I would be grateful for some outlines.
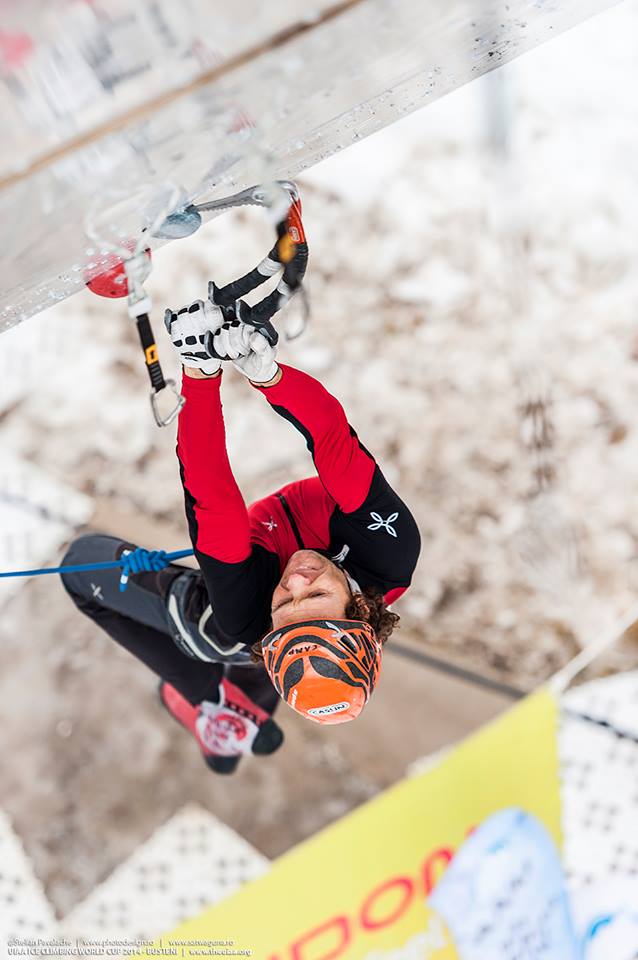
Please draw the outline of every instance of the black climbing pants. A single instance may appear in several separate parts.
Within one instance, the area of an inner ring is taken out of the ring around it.
[[[187,576],[194,579],[195,593],[205,597],[205,589],[200,574],[172,564],[158,572],[146,572],[131,576],[124,592],[119,589],[121,569],[67,573],[60,575],[64,586],[79,610],[101,627],[110,637],[144,663],[159,677],[168,682],[193,704],[215,696],[218,685],[224,676],[269,713],[273,713],[279,698],[262,664],[231,665],[193,659],[179,649],[173,639],[166,609],[166,596],[177,577]],[[120,559],[124,550],[136,550],[136,545],[106,535],[90,534],[78,538],[70,546],[63,560],[62,565],[96,563]]]

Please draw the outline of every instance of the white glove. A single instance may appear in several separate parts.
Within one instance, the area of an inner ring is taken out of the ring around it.
[[[248,342],[250,350],[247,356],[233,360],[233,366],[251,381],[255,383],[265,383],[274,378],[279,368],[276,359],[277,351],[262,334],[247,325],[243,325],[248,334]]]
[[[224,360],[235,360],[240,357],[246,357],[250,352],[250,336],[254,329],[242,323],[237,319],[225,321],[208,341],[207,347],[210,352]]]
[[[167,308],[164,319],[167,330],[184,366],[198,368],[208,376],[217,373],[221,366],[221,360],[209,352],[206,345],[207,336],[214,335],[221,329],[224,321],[221,309],[209,301],[197,300],[181,309],[176,313]]]

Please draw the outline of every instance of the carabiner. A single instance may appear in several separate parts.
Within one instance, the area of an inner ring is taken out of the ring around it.
[[[165,378],[164,382],[164,386],[157,389],[153,387],[150,393],[150,401],[153,414],[156,423],[158,427],[166,427],[175,421],[182,409],[186,401],[184,397],[178,391],[175,381],[169,378]],[[169,388],[172,390],[176,398],[176,403],[173,409],[164,417],[160,413],[157,399],[160,393]]]

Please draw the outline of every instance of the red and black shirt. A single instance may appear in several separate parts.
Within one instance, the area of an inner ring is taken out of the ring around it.
[[[420,538],[413,515],[387,482],[371,454],[363,446],[347,420],[341,404],[314,378],[292,367],[281,365],[282,377],[277,385],[258,389],[276,412],[287,420],[304,436],[318,476],[293,482],[247,508],[231,470],[226,447],[220,391],[222,376],[208,380],[184,377],[182,392],[187,401],[179,419],[177,452],[180,463],[190,535],[212,607],[211,627],[225,642],[252,644],[269,630],[272,594],[291,555],[300,548],[314,549],[339,563],[361,587],[372,587],[384,594],[390,604],[408,588],[420,551]]]

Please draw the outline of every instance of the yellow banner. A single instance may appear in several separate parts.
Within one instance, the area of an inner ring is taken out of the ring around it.
[[[397,785],[278,859],[267,875],[241,889],[236,895],[162,937],[161,949],[176,949],[179,957],[247,955],[262,960],[451,960],[458,957],[441,920],[424,902],[454,853],[468,834],[488,816],[505,807],[516,806],[538,817],[560,845],[560,808],[556,733],[557,707],[552,695],[541,690],[462,743],[432,769]]]

